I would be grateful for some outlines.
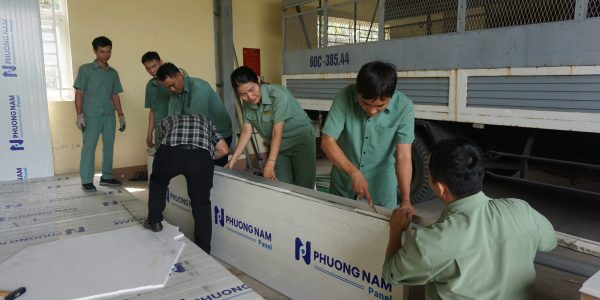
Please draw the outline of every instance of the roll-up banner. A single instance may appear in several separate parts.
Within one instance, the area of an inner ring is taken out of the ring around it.
[[[41,32],[39,5],[37,0],[0,0],[0,103],[0,181],[11,180],[24,180],[30,178],[53,176],[53,165],[48,116]]]

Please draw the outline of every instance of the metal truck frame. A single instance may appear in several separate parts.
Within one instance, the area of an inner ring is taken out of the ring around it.
[[[337,91],[348,84],[353,83],[360,66],[369,61],[380,60],[395,64],[398,71],[398,88],[413,100],[416,120],[416,140],[413,146],[413,181],[411,187],[411,198],[414,203],[430,199],[432,194],[427,185],[427,157],[430,147],[439,140],[454,136],[467,136],[477,142],[485,150],[488,174],[505,180],[522,181],[553,188],[569,189],[600,196],[597,189],[574,185],[579,178],[596,178],[600,169],[600,41],[597,37],[600,26],[600,0],[495,0],[428,0],[404,1],[397,0],[299,1],[282,1],[283,19],[283,54],[282,81],[314,119],[323,120]],[[565,180],[558,184],[540,181],[531,170],[555,173]]]

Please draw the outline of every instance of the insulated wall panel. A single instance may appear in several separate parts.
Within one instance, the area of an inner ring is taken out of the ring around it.
[[[388,236],[388,223],[384,216],[369,213],[367,204],[285,184],[268,182],[260,177],[242,175],[216,168],[214,179],[214,186],[211,192],[213,227],[211,255],[221,259],[276,290],[293,299],[402,299],[403,286],[393,286],[381,277],[381,273]],[[166,220],[180,227],[190,227],[193,221],[190,211],[190,201],[187,194],[185,179],[180,176],[172,180],[169,189],[169,200],[165,214]]]
[[[47,105],[39,9],[38,0],[0,0],[0,118],[0,160],[2,164],[0,171],[0,180],[20,180],[53,175],[53,167]]]

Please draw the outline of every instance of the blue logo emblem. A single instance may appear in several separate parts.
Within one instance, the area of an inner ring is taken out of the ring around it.
[[[16,66],[15,52],[13,30],[13,20],[9,19],[0,19],[0,32],[2,43],[2,76],[7,77],[17,77]]]
[[[11,145],[10,150],[13,151],[18,151],[26,149],[23,146],[23,140],[21,139],[12,139],[14,140],[9,140],[9,142]]]
[[[3,67],[2,65],[3,72],[4,73],[2,73],[4,77],[17,77],[16,70],[16,66],[8,66],[4,65]]]
[[[311,242],[307,240],[305,244],[303,244],[300,238],[296,237],[295,242],[295,259],[299,261],[301,257],[307,265],[309,265],[311,260]]]
[[[186,271],[186,270],[182,263],[178,262],[174,264],[174,265],[171,269],[172,273],[173,272],[181,273]]]
[[[219,211],[219,209],[216,205],[214,208],[214,220],[215,224],[220,224],[223,228],[225,225],[225,217],[224,210],[222,207]]]

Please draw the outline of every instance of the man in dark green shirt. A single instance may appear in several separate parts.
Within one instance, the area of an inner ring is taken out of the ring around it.
[[[171,63],[165,63],[157,70],[157,79],[160,85],[168,89],[171,94],[169,103],[168,116],[175,115],[197,113],[207,116],[215,125],[226,142],[229,148],[232,138],[232,123],[229,115],[223,103],[220,98],[212,88],[209,83],[201,79],[188,76],[182,72],[178,67]],[[224,166],[229,161],[226,155],[223,158],[215,161],[215,165]]]
[[[425,285],[426,299],[531,299],[535,276],[534,259],[537,251],[551,251],[557,243],[553,227],[549,221],[523,201],[518,199],[491,199],[481,192],[485,172],[480,151],[471,141],[461,138],[443,141],[434,147],[430,156],[429,169],[430,187],[445,206],[439,219],[434,225],[415,229],[414,234],[407,234],[404,244],[401,243],[401,234],[408,229],[414,211],[403,208],[395,209],[391,217],[389,239],[383,271],[384,280],[397,284],[412,285]]]

